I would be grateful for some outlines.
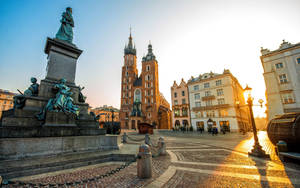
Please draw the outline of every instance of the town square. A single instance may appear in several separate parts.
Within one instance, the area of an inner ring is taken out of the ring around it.
[[[299,2],[295,0],[279,1],[266,0],[258,1],[217,0],[209,1],[204,0],[126,1],[58,1],[29,1],[2,0],[0,4],[0,81],[0,187],[165,187],[300,187],[300,40],[298,35],[300,28],[297,24]]]

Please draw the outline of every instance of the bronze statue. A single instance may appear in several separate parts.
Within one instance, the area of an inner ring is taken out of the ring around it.
[[[32,83],[28,89],[24,91],[24,94],[22,93],[18,90],[20,93],[20,95],[18,95],[13,98],[14,100],[14,110],[15,108],[19,109],[22,109],[24,107],[27,95],[28,96],[38,96],[39,86],[38,82],[37,84],[37,79],[34,77],[32,77],[31,80]]]
[[[79,92],[78,101],[84,103],[86,99],[86,96],[83,95],[81,91],[86,87],[80,87],[79,85]]]
[[[72,15],[72,8],[68,7],[67,7],[65,12],[62,14],[61,25],[56,35],[56,38],[67,42],[72,43],[73,37],[73,31],[74,23]]]
[[[79,114],[79,110],[78,106],[74,105],[73,102],[73,98],[71,97],[73,93],[69,90],[72,90],[67,86],[65,85],[66,81],[65,79],[61,79],[59,84],[55,84],[53,88],[53,89],[56,93],[56,94],[55,98],[50,99],[45,107],[37,116],[38,119],[40,120],[44,120],[47,111],[61,112],[74,114],[76,117],[77,118]]]

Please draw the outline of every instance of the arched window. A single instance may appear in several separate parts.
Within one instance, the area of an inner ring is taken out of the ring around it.
[[[134,101],[136,102],[140,102],[141,100],[141,90],[140,89],[136,89],[134,93]]]

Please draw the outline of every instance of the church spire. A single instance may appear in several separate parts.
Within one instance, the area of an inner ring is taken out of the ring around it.
[[[125,55],[129,54],[136,55],[136,50],[134,45],[133,47],[132,37],[131,30],[131,26],[130,28],[130,32],[129,41],[127,46],[125,46],[124,53]]]
[[[155,54],[154,56],[153,51],[151,41],[149,41],[148,49],[148,53],[147,53],[146,57],[143,58],[143,61],[155,60]]]

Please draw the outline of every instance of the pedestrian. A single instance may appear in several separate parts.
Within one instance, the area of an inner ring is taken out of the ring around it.
[[[212,133],[213,137],[215,135],[217,135],[217,128],[216,124],[213,124],[212,127]]]

